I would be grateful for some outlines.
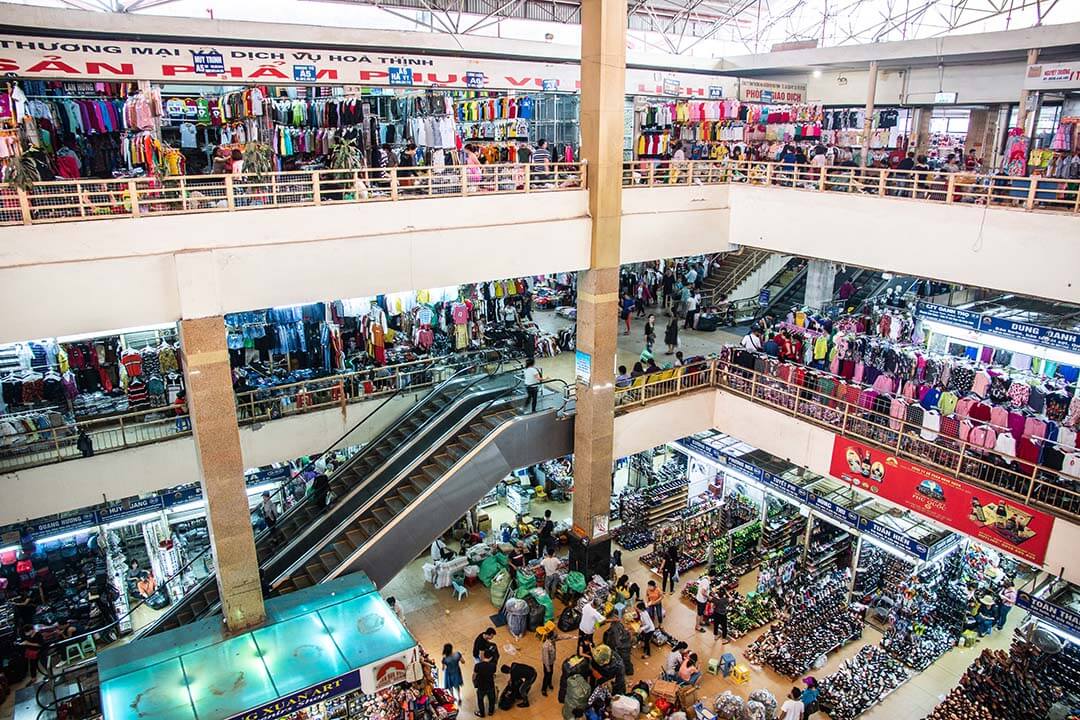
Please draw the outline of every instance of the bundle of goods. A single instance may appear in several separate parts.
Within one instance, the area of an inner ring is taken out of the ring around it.
[[[953,720],[958,717],[967,720],[1042,720],[1047,717],[1051,707],[1063,697],[1063,687],[1050,681],[1043,669],[1047,655],[1032,644],[1016,638],[1009,652],[986,649],[971,665],[961,678],[959,686],[950,691],[943,702],[936,707],[926,720]],[[1072,672],[1076,674],[1077,666],[1072,665]]]
[[[748,703],[756,703],[762,707],[764,711],[764,717],[768,720],[770,720],[776,716],[778,705],[776,698],[768,689],[759,689],[750,693],[748,699]]]
[[[819,703],[834,720],[852,720],[878,702],[908,679],[908,673],[901,664],[876,645],[867,645],[854,657],[843,662],[835,673],[828,676],[821,682]]]
[[[746,649],[746,658],[754,664],[767,664],[785,676],[795,677],[807,670],[822,656],[861,636],[864,623],[859,614],[846,607],[846,573],[836,573],[821,581],[817,581],[802,590],[791,592],[785,600],[787,610],[781,613],[777,622]]]
[[[719,720],[742,720],[745,716],[745,703],[741,697],[733,694],[729,691],[726,691],[715,698],[715,711]]]

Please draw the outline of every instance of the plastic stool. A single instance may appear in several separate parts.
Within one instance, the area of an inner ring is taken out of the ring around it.
[[[70,643],[65,648],[65,663],[69,665],[73,662],[77,654],[79,660],[84,660],[96,654],[96,645],[92,636],[83,641],[78,643]]]
[[[712,675],[718,675],[720,671],[720,663],[719,659],[715,658],[709,658],[707,665],[707,672]]]
[[[547,621],[546,623],[537,627],[535,632],[538,640],[543,641],[547,635],[556,631],[556,624],[552,621]]]
[[[731,653],[725,653],[721,658],[721,672],[724,677],[729,676],[733,667],[737,664],[737,658]]]
[[[748,682],[750,678],[750,672],[749,667],[743,664],[737,664],[734,668],[731,674],[731,678],[734,683],[738,685]]]

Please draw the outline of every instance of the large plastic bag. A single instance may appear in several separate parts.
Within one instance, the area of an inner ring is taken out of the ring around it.
[[[584,592],[586,585],[584,575],[575,571],[567,573],[563,585],[563,592],[567,591],[580,594]]]
[[[502,571],[497,574],[491,581],[490,586],[490,594],[492,603],[497,607],[502,607],[508,593],[510,584],[510,576],[508,572]]]

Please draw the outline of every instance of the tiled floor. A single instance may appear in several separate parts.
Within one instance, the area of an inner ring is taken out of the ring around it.
[[[382,594],[396,596],[406,612],[407,624],[420,643],[432,654],[438,656],[444,643],[450,642],[467,657],[462,718],[471,717],[476,705],[470,682],[471,661],[468,657],[474,637],[491,624],[490,617],[498,610],[491,603],[488,590],[481,585],[473,587],[469,596],[458,603],[449,589],[437,589],[423,581],[422,566],[427,556],[414,561],[385,588]],[[914,720],[924,717],[957,682],[964,671],[984,647],[1008,648],[1011,629],[1019,620],[1020,613],[1012,613],[1010,626],[971,649],[953,649],[923,673],[918,674],[861,717],[871,720]],[[669,598],[664,602],[668,613],[663,629],[688,642],[703,661],[730,651],[742,660],[745,649],[764,629],[756,631],[725,646],[710,635],[693,632],[694,612],[686,600]],[[725,678],[705,674],[698,697],[711,700],[726,689],[744,697],[757,688],[767,688],[781,700],[794,683],[768,668],[752,668],[750,682],[738,687]],[[497,641],[504,660],[515,659],[540,667],[538,640],[528,635],[515,643],[504,626],[498,630]],[[533,690],[531,708],[498,712],[499,716],[524,720],[554,720],[562,715],[555,696],[541,697],[538,686]],[[812,672],[819,679],[833,672],[842,661],[856,654],[864,643],[877,643],[881,634],[867,626],[862,639],[831,655],[825,668]],[[666,650],[654,651],[652,660],[642,660],[639,648],[634,651],[635,678],[651,680],[657,678]],[[637,559],[641,552],[623,553],[627,573],[642,586],[653,576]],[[532,510],[534,517],[550,506],[556,519],[570,515],[570,505],[557,504],[535,504]],[[503,506],[488,509],[495,527],[512,516]],[[558,642],[558,665],[574,648],[574,639]],[[756,571],[742,578],[742,591],[753,589],[756,584]],[[684,581],[694,578],[693,572],[684,577]],[[556,600],[556,614],[563,608]],[[828,718],[824,712],[815,717]]]

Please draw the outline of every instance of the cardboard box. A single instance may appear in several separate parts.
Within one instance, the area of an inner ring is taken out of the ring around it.
[[[658,680],[653,683],[651,690],[652,694],[675,704],[678,697],[679,687],[676,683],[662,680]]]

